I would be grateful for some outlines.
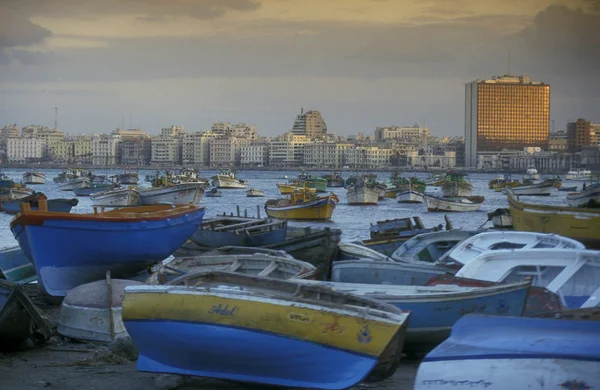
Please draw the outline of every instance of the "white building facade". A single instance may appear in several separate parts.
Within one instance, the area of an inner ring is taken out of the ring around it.
[[[6,156],[9,162],[22,163],[41,160],[44,156],[44,143],[42,140],[35,138],[8,138],[6,146]]]
[[[274,139],[269,142],[269,163],[271,166],[286,167],[290,167],[301,166],[304,161],[304,147],[308,140],[307,136],[301,135],[296,135],[292,133],[287,133]]]
[[[217,133],[209,132],[196,132],[194,133],[188,133],[183,136],[182,145],[182,164],[185,166],[191,165],[202,166],[210,166],[210,141],[218,137]]]
[[[269,144],[250,144],[252,145],[242,146],[240,150],[240,165],[250,167],[261,167],[269,165]]]
[[[92,161],[94,165],[102,165],[113,166],[117,164],[118,160],[118,145],[120,141],[119,137],[113,136],[108,136],[104,135],[99,137],[92,140]]]

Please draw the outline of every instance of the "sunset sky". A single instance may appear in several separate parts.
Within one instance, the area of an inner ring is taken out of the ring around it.
[[[216,121],[245,122],[256,124],[261,135],[273,136],[289,130],[301,108],[321,110],[330,131],[345,135],[361,132],[372,134],[376,126],[422,124],[426,122],[434,135],[464,135],[464,82],[508,73],[508,50],[511,54],[511,72],[551,84],[551,115],[557,130],[565,128],[566,121],[581,117],[600,122],[600,0],[183,0],[0,0],[0,126],[11,123],[54,125],[54,106],[59,109],[59,129],[74,133],[109,132],[125,123],[154,134],[162,127],[181,124],[189,131],[206,130]]]

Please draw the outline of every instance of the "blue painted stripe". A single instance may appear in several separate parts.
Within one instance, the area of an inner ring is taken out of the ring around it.
[[[560,359],[580,361],[600,362],[600,358],[593,358],[580,356],[557,354],[529,354],[509,353],[501,354],[483,354],[473,355],[457,356],[435,357],[425,357],[422,362],[450,361],[469,360],[480,360],[503,359]]]

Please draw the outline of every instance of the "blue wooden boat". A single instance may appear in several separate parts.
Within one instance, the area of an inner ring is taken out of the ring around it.
[[[444,229],[442,224],[432,228],[425,228],[418,216],[415,217],[399,218],[392,220],[379,221],[375,224],[370,226],[370,235],[371,239],[377,239],[393,237],[403,238],[407,239],[423,233],[427,233]]]
[[[25,202],[29,204],[31,210],[39,210],[39,199],[46,199],[45,194],[37,193],[30,196],[14,200],[1,202],[2,211],[3,211],[9,214],[16,214],[20,212],[20,205]],[[72,208],[78,205],[79,201],[75,198],[68,199],[66,198],[59,198],[57,199],[51,199],[47,200],[48,211],[70,213]]]
[[[37,279],[35,268],[23,251],[18,245],[14,247],[6,248],[0,251],[0,279],[5,279],[18,284],[25,284],[33,281]]]
[[[50,212],[46,211],[44,200],[40,200],[40,211],[31,211],[26,208],[11,221],[10,228],[18,243],[35,267],[39,283],[48,294],[54,296],[63,296],[71,289],[79,285],[104,278],[106,271],[110,271],[114,278],[120,278],[132,275],[149,265],[165,259],[184,243],[201,225],[204,209],[193,205],[178,206],[166,205],[146,206],[95,212],[90,214],[73,214]]]
[[[382,378],[394,374],[401,351],[405,326],[410,314],[386,304],[348,294],[342,294],[320,286],[305,286],[288,281],[214,271],[208,273],[188,274],[163,286],[129,286],[125,288],[122,317],[127,330],[139,352],[137,367],[142,371],[198,376],[269,385],[324,389],[345,389],[353,386],[384,365]]]
[[[384,302],[412,312],[406,339],[405,351],[420,352],[430,350],[449,336],[452,327],[459,318],[470,313],[476,313],[506,316],[521,316],[524,311],[530,285],[530,281],[510,284],[478,288],[474,288],[454,286],[436,286],[432,287],[377,285],[312,281],[306,280],[299,280],[295,282],[304,284],[308,283],[317,284],[332,288],[337,291],[348,293]]]
[[[118,184],[110,183],[99,183],[91,182],[88,187],[82,188],[78,188],[72,189],[76,196],[89,196],[95,193],[109,191],[112,189],[118,188],[119,186]]]
[[[579,316],[578,320],[570,320],[566,317],[559,319],[524,318],[472,315],[463,317],[454,326],[450,337],[427,355],[419,366],[414,389],[419,390],[429,389],[468,388],[478,388],[492,390],[519,389],[575,389],[580,390],[600,388],[600,314],[600,310],[596,308],[595,313]]]
[[[224,246],[263,246],[280,243],[286,239],[287,227],[287,222],[285,221],[272,218],[259,218],[228,216],[222,216],[203,221],[202,226],[193,234],[190,240],[194,243],[203,247],[214,248],[218,248]]]

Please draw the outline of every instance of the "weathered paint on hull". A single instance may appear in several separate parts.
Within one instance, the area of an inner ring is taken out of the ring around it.
[[[35,268],[23,251],[19,246],[7,248],[0,251],[0,278],[8,280],[19,284],[23,284],[31,282],[37,279]]]
[[[521,203],[509,194],[508,196],[510,213],[514,230],[545,233],[554,233],[580,241],[589,249],[600,249],[600,209],[592,209],[561,207],[526,203]]]
[[[314,201],[307,205],[295,205],[283,207],[275,207],[267,206],[266,211],[267,215],[273,218],[299,220],[330,220],[336,205],[333,201],[328,198],[322,198],[317,202]]]

